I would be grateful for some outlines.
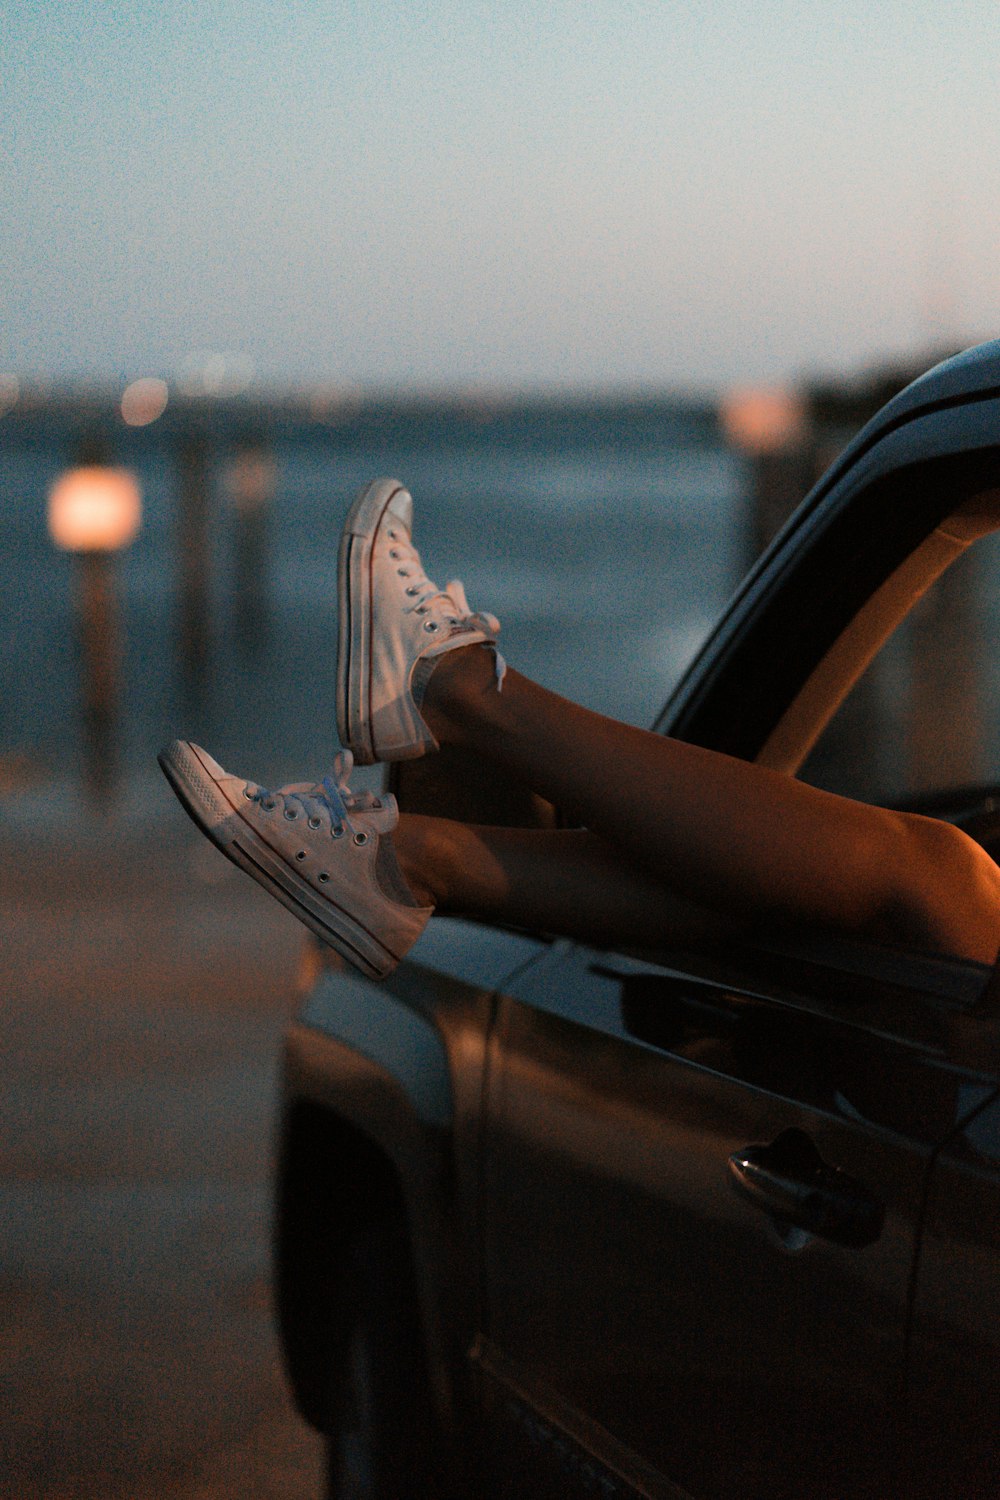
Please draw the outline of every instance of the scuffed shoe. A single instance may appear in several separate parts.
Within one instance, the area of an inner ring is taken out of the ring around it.
[[[315,785],[294,785],[272,792],[226,772],[207,752],[190,742],[175,741],[158,756],[160,765],[188,813],[214,844],[367,977],[383,977],[391,971],[421,934],[434,908],[416,905],[397,863],[388,835],[398,822],[398,809],[391,795],[353,794],[348,784],[353,759],[348,751],[337,757],[334,774]]]
[[[436,658],[449,650],[482,642],[494,650],[498,685],[506,668],[494,645],[501,626],[493,615],[471,612],[460,581],[449,582],[443,591],[427,577],[412,541],[412,498],[397,480],[379,479],[363,488],[347,517],[339,549],[339,628],[337,674],[337,712],[340,741],[351,748],[359,764],[412,759],[439,748],[418,707]]]

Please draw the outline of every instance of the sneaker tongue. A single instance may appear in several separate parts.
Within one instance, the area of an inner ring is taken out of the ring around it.
[[[444,593],[455,604],[455,610],[461,624],[467,624],[475,628],[481,628],[494,635],[499,635],[500,623],[496,616],[484,611],[473,612],[469,605],[463,583],[457,579],[448,581]]]
[[[472,614],[467,598],[463,583],[457,579],[447,581],[444,592],[453,602],[455,606],[455,612],[460,616],[466,616]]]
[[[377,832],[381,835],[391,832],[396,826],[399,820],[398,805],[394,796],[390,794],[380,794],[377,800],[380,806],[363,810]]]

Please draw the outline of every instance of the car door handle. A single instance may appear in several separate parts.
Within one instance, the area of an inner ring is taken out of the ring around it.
[[[840,1169],[826,1164],[807,1133],[789,1128],[768,1145],[751,1145],[729,1155],[728,1162],[731,1185],[740,1195],[773,1218],[833,1242],[855,1248],[873,1243],[880,1235],[884,1219],[884,1207],[867,1188]]]

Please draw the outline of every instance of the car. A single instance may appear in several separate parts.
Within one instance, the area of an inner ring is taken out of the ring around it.
[[[286,1037],[275,1206],[275,1278],[283,1355],[298,1411],[325,1436],[331,1497],[768,1497],[980,1496],[1000,1494],[1000,981],[985,965],[812,934],[753,935],[719,921],[701,941],[665,933],[657,951],[619,951],[448,918],[435,919],[396,973],[375,985],[320,948],[311,949],[300,1010]],[[1000,529],[1000,340],[945,361],[898,394],[845,448],[750,573],[659,717],[656,730],[796,775],[867,665],[932,584],[972,544]],[[435,807],[469,819],[530,823],[555,816],[530,796],[445,753],[396,768],[393,785],[404,809]],[[924,788],[906,805],[950,819],[1000,854],[1000,785],[985,778],[964,787]]]

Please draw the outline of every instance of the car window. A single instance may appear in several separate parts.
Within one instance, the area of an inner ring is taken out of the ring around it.
[[[1000,675],[994,645],[1000,620],[1000,534],[994,534],[970,549],[915,606],[910,615],[848,695],[799,773],[804,780],[826,789],[875,803],[909,805],[950,817],[950,797],[968,788],[985,803],[996,786],[1000,797]]]

